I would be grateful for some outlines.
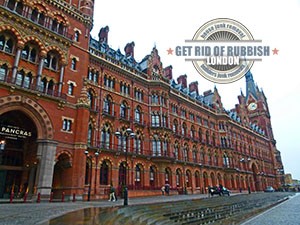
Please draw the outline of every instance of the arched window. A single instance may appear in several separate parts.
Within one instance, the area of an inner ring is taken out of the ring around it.
[[[168,155],[168,144],[167,140],[164,140],[163,143],[163,155],[166,156]]]
[[[112,102],[110,97],[108,96],[104,99],[104,103],[103,108],[104,113],[111,114],[112,112]]]
[[[21,56],[22,59],[28,60],[32,62],[36,62],[37,55],[37,51],[35,46],[31,44],[26,44],[22,51]]]
[[[22,51],[21,58],[26,59],[28,59],[29,53],[30,50],[28,45],[25,45],[25,46]]]
[[[195,182],[196,188],[199,188],[200,186],[200,175],[199,171],[196,171],[195,174]]]
[[[176,160],[178,160],[179,154],[179,148],[178,143],[175,143],[174,150],[174,156]]]
[[[181,172],[178,168],[176,171],[176,186],[179,187],[180,187],[182,182],[181,181]]]
[[[166,168],[165,171],[165,184],[173,185],[172,184],[172,174],[170,168]]]
[[[192,182],[191,171],[189,170],[187,170],[185,176],[186,187],[191,187],[192,183],[191,180]]]
[[[209,131],[206,131],[206,144],[210,144],[210,142]]]
[[[91,168],[91,163],[90,159],[87,158],[86,164],[85,179],[85,185],[90,185],[90,179],[91,173],[90,175],[91,170],[90,172]]]
[[[8,36],[2,35],[0,35],[0,50],[4,51],[8,53],[12,53],[13,52],[14,42],[12,38]]]
[[[90,108],[93,108],[94,102],[94,98],[93,94],[91,90],[88,90],[87,95],[88,99],[90,103]]]
[[[138,131],[134,139],[134,150],[136,154],[141,154],[142,152],[142,142],[141,135]]]
[[[111,135],[109,127],[108,123],[107,125],[106,123],[102,129],[101,134],[101,147],[107,149],[111,148],[110,147],[110,141]]]
[[[57,70],[58,64],[57,66],[58,62],[58,56],[56,54],[49,52],[51,53],[48,53],[44,63],[45,67],[50,69]]]
[[[225,153],[223,156],[223,166],[225,167],[229,167],[229,159],[227,155]]]
[[[139,123],[141,122],[141,111],[140,107],[137,107],[135,110],[135,121]]]
[[[91,145],[92,141],[92,136],[93,132],[92,127],[93,126],[89,125],[88,130],[88,141],[87,139],[88,145]]]
[[[17,4],[16,8],[16,12],[21,15],[23,14],[23,7],[24,7],[22,2],[19,1]]]
[[[173,123],[173,131],[176,135],[178,132],[178,124],[177,120],[174,120]]]
[[[127,164],[126,166],[125,162],[122,162],[119,167],[119,185],[122,186],[127,184]]]
[[[186,123],[183,122],[182,127],[182,135],[185,136],[187,135],[187,128]]]
[[[99,76],[97,72],[96,72],[89,70],[87,78],[89,78],[87,79],[96,83],[98,83]]]
[[[108,180],[109,176],[109,168],[106,161],[104,161],[101,166],[100,169],[100,185],[106,185],[110,184],[108,182],[109,178]]]
[[[150,175],[149,173],[150,183],[150,185],[153,189],[155,186],[155,178],[156,178],[155,174],[155,170],[153,166],[150,166],[150,172],[149,170]]]
[[[161,142],[158,137],[158,135],[154,135],[152,140],[152,144],[153,156],[161,156]]]
[[[24,77],[25,75],[23,70],[20,71],[19,70],[16,76],[16,79],[15,84],[19,86],[22,86]]]
[[[160,125],[160,116],[158,114],[154,113],[151,115],[151,126],[154,127],[159,127]]]
[[[38,18],[38,10],[37,9],[33,9],[31,14],[30,19],[34,22],[36,22]]]
[[[126,119],[127,117],[127,106],[126,102],[122,102],[120,106],[120,117]]]
[[[24,77],[23,86],[24,88],[28,88],[29,89],[31,85],[32,78],[32,74],[30,73],[29,73]]]
[[[194,126],[191,126],[190,135],[193,140],[195,137],[195,130]]]
[[[58,23],[56,19],[54,19],[53,21],[52,19],[52,24],[51,29],[52,31],[57,32],[58,27]]]
[[[196,163],[197,163],[197,150],[196,152],[195,147],[192,152],[193,162]]]
[[[11,10],[15,10],[16,2],[16,0],[9,0],[7,4],[7,7]]]
[[[44,92],[46,91],[47,84],[48,82],[46,78],[44,77],[41,82],[41,91]]]
[[[43,26],[45,25],[45,15],[42,13],[40,13],[39,16],[38,23]]]
[[[58,33],[62,35],[64,34],[64,25],[61,23],[59,23],[58,26]]]
[[[203,148],[201,148],[200,155],[200,162],[201,164],[205,164],[205,153]]]
[[[199,128],[198,133],[198,137],[200,142],[202,142],[202,132],[201,128]]]
[[[135,184],[136,188],[139,188],[137,189],[141,188],[141,182],[142,184],[141,179],[142,179],[141,176],[141,170],[140,165],[136,165],[135,172]]]
[[[189,160],[188,157],[188,148],[186,144],[183,148],[183,157],[184,161],[188,161]]]
[[[0,69],[0,81],[6,80],[5,79],[7,74],[8,68],[6,64],[5,64],[1,66]]]

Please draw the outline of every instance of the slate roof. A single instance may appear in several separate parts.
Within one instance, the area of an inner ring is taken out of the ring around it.
[[[90,41],[90,47],[94,48],[103,53],[118,61],[119,61],[125,65],[130,67],[142,73],[148,68],[148,60],[150,55],[146,55],[141,62],[138,63],[132,56],[127,57],[121,53],[120,49],[116,50],[110,48],[108,44],[104,42],[99,44],[99,41],[95,39],[91,38]],[[196,93],[196,91],[190,92],[188,87],[184,88],[180,83],[178,84],[173,78],[170,82],[171,88],[175,89],[185,95],[210,108],[212,108],[213,104],[213,97],[214,93],[212,92],[204,96]],[[253,78],[251,72],[249,71],[246,76],[246,80],[249,90],[247,90],[247,95],[252,94],[256,96],[256,91],[255,93]],[[240,118],[235,111],[227,111],[223,110],[228,114],[231,119],[238,123],[242,122]],[[260,133],[262,135],[266,134],[262,129],[255,124],[250,123],[249,128],[256,132]]]

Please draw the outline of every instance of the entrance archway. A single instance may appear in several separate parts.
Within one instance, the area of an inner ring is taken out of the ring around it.
[[[22,198],[26,192],[29,195],[34,193],[36,172],[38,160],[37,157],[37,145],[36,141],[37,137],[37,130],[34,123],[27,115],[20,111],[16,110],[3,113],[0,117],[0,138],[2,145],[0,152],[0,198],[8,198],[13,191],[15,198]]]
[[[15,191],[15,197],[22,197],[26,191],[29,195],[39,193],[43,196],[49,196],[51,191],[55,156],[57,143],[52,140],[54,135],[51,121],[46,111],[34,100],[25,96],[17,95],[11,95],[0,98],[0,152],[1,156],[0,163],[0,188],[2,198],[5,198],[9,192]]]
[[[52,187],[53,196],[54,198],[58,198],[61,197],[63,190],[64,186],[65,187],[71,186],[70,179],[66,179],[67,177],[71,177],[71,170],[72,164],[70,155],[67,153],[63,153],[61,154],[60,154],[54,167],[54,171]]]

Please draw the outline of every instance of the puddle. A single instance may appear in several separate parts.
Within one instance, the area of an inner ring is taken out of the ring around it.
[[[117,210],[118,212],[119,207],[113,207],[109,208],[88,208],[75,211],[66,214],[50,220],[39,225],[114,225],[113,221],[112,220],[115,215],[116,216]],[[112,221],[112,223],[108,222]]]

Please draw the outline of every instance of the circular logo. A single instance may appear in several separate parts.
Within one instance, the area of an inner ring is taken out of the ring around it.
[[[226,18],[220,18],[209,21],[198,29],[191,41],[203,44],[205,43],[206,46],[203,45],[198,47],[199,52],[207,57],[204,58],[192,60],[194,66],[199,73],[201,75],[208,80],[217,83],[231,83],[242,78],[253,65],[254,61],[248,58],[246,58],[248,49],[242,45],[245,43],[253,42],[254,40],[248,29],[240,23],[234,20]]]

